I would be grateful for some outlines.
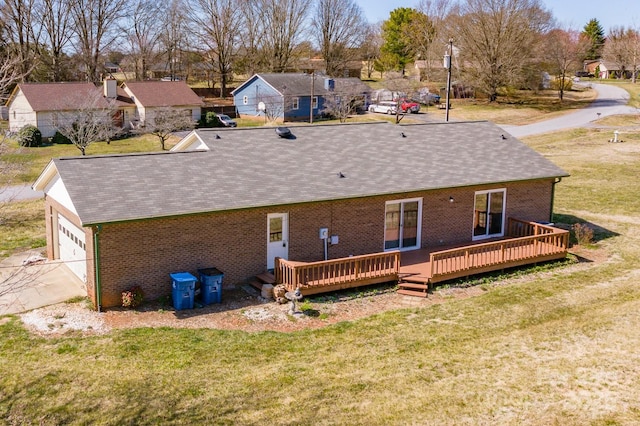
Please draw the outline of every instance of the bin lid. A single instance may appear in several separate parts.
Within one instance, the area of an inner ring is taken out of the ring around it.
[[[197,278],[188,272],[177,272],[175,273],[171,273],[170,275],[173,280],[179,282],[186,282],[197,281]]]
[[[210,267],[212,268],[206,268],[198,269],[198,273],[202,274],[203,275],[208,276],[223,275],[223,272],[222,272],[218,269],[214,267]]]

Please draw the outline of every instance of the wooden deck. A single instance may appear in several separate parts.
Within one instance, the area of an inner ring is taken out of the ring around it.
[[[298,287],[304,295],[315,294],[397,280],[400,264],[400,251],[386,252],[315,262],[297,262],[276,258],[274,271],[276,282],[284,284],[290,292]]]
[[[445,249],[440,248],[422,249],[401,253],[396,251],[309,263],[289,261],[277,259],[275,272],[276,282],[284,284],[290,291],[298,287],[306,295],[391,281],[399,280],[399,292],[410,295],[426,297],[429,287],[435,283],[462,277],[535,263],[565,258],[568,248],[569,232],[546,225],[509,218],[507,225],[507,236],[503,239]]]

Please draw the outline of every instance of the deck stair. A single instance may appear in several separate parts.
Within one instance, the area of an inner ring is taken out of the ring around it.
[[[399,288],[397,292],[400,294],[425,298],[428,296],[430,279],[429,277],[418,275],[408,275],[399,277],[398,286]]]
[[[254,277],[250,278],[248,282],[253,287],[261,291],[264,284],[268,284],[275,285],[275,277],[273,273],[266,271],[260,274],[259,274]]]

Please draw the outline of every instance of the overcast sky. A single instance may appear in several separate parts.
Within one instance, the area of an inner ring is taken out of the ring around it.
[[[580,31],[590,19],[594,18],[598,19],[606,34],[611,26],[640,27],[640,1],[634,0],[542,0],[546,7],[550,9],[556,19],[564,26],[569,26]],[[365,12],[367,19],[371,22],[378,22],[387,19],[391,10],[400,7],[414,7],[418,4],[418,0],[355,0]]]

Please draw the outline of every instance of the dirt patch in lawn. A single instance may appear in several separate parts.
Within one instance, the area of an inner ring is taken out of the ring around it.
[[[573,252],[581,261],[570,265],[557,267],[550,270],[511,277],[481,285],[469,286],[461,285],[439,286],[426,299],[398,294],[395,286],[391,284],[313,296],[297,304],[296,312],[292,315],[289,304],[281,304],[261,298],[258,292],[249,287],[222,290],[222,303],[192,309],[176,311],[171,304],[158,301],[148,302],[136,309],[111,308],[99,313],[91,309],[86,302],[65,303],[37,309],[21,315],[24,324],[35,333],[44,336],[53,336],[77,332],[84,334],[104,334],[116,329],[147,327],[195,328],[208,328],[226,330],[241,330],[250,332],[269,331],[289,332],[306,329],[314,329],[344,321],[352,321],[386,311],[407,308],[419,308],[480,295],[494,287],[512,285],[542,278],[546,275],[562,273],[567,274],[596,265],[608,260],[608,254],[603,249],[581,249],[577,246]]]

